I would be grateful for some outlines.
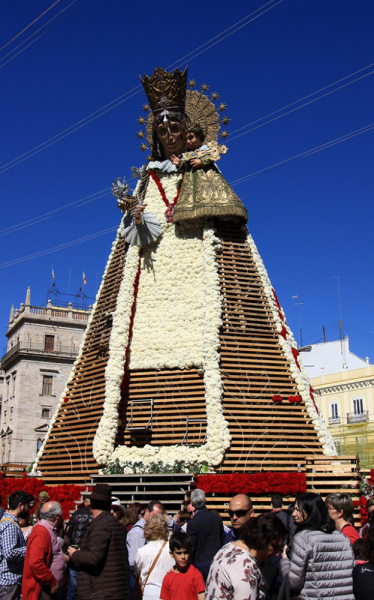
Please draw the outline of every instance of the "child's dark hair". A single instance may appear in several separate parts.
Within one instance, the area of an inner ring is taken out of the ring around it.
[[[189,537],[183,532],[177,532],[172,535],[169,541],[169,547],[171,552],[174,552],[174,550],[187,550],[189,553],[191,550],[191,543]]]
[[[203,129],[200,125],[196,125],[198,126],[187,128],[187,133],[191,132],[195,134],[196,136],[200,138],[202,142],[204,141],[205,137],[205,135]]]

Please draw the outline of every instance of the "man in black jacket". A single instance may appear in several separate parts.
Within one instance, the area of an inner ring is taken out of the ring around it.
[[[224,542],[224,533],[222,520],[219,515],[208,510],[205,505],[205,494],[203,490],[197,489],[191,493],[191,504],[196,510],[194,518],[189,521],[187,525],[187,534],[191,542],[191,551],[190,560],[201,572],[206,580],[212,560],[215,555],[222,546]]]
[[[77,586],[77,600],[122,600],[129,597],[127,572],[128,568],[128,561],[126,541],[126,528],[110,513],[111,501],[111,487],[106,484],[96,484],[90,496],[90,508],[93,519],[81,543],[79,551],[69,546],[68,551],[71,566],[78,571]]]
[[[66,526],[66,535],[69,540],[69,544],[75,548],[79,548],[82,540],[93,518],[90,509],[90,499],[85,498],[83,507],[74,512]],[[67,593],[66,600],[76,600],[77,596],[77,572],[71,566],[69,569],[69,583]]]

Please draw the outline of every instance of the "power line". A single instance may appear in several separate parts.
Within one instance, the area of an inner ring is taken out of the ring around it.
[[[52,29],[76,10],[83,4],[88,0],[82,0],[79,5],[75,7],[50,27],[35,39],[22,49],[13,56],[7,61],[0,66],[0,70],[2,68],[25,50],[34,43],[42,37]],[[77,1],[78,0],[73,0],[71,3],[56,15],[35,32],[32,34],[7,54],[4,57],[0,58],[0,62],[4,60],[8,56],[15,52],[15,51],[40,31],[46,27],[50,23]]]
[[[0,169],[0,174],[17,165],[68,136],[84,126],[110,111],[140,92],[143,87],[139,84],[127,92],[74,124],[40,144],[16,158],[3,165]],[[203,50],[192,56],[196,52],[204,46],[234,27],[263,9],[275,0],[271,0],[259,8],[242,19],[207,42],[197,48],[177,61],[165,68],[169,69],[179,62],[190,56],[189,60],[192,60],[224,39],[246,25],[283,1],[281,0],[269,7],[261,13],[240,26],[234,31],[215,42]]]
[[[270,171],[275,169],[279,167],[290,163],[299,159],[313,154],[342,142],[367,132],[374,128],[374,123],[369,125],[331,141],[299,154],[261,170],[255,172],[251,174],[230,182],[230,185],[236,185],[243,182],[253,178],[259,175]]]
[[[256,172],[232,182],[230,182],[230,185],[236,185],[254,177],[289,163],[300,158],[308,156],[337,144],[341,143],[368,131],[374,128],[374,122],[372,124],[340,137],[300,154],[262,170]],[[0,264],[0,268],[4,268],[10,266],[57,251],[95,238],[118,229],[118,227],[113,227],[67,243],[24,257]]]
[[[109,195],[109,190],[112,188],[106,188],[98,192],[90,195],[84,198],[79,200],[33,218],[29,220],[7,228],[0,231],[0,237],[17,231],[36,224],[47,219],[51,218],[57,214],[61,214],[67,211],[84,205],[106,196]]]
[[[111,232],[115,231],[119,228],[116,226],[89,235],[70,242],[65,243],[55,247],[16,259],[0,264],[0,269],[5,267],[12,266],[24,262],[67,248],[96,238]]]
[[[230,137],[230,142],[238,138],[267,124],[279,119],[308,105],[322,98],[332,94],[339,90],[352,84],[374,73],[374,69],[370,72],[363,75],[316,98],[289,111],[255,127],[233,137]],[[310,94],[265,116],[250,123],[236,130],[230,133],[235,133],[273,115],[302,101],[347,79],[373,66],[374,66],[374,63],[371,64],[357,71]]]
[[[56,0],[53,4],[35,19],[25,28],[14,37],[1,48],[0,47],[0,52],[12,42],[16,39],[30,27],[49,11],[62,0]]]

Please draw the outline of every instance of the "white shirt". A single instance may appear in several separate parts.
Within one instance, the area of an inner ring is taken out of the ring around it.
[[[175,563],[174,559],[169,555],[169,542],[167,542],[148,580],[142,600],[155,599],[159,599],[160,597],[162,582],[164,577],[169,570],[174,567]],[[156,541],[151,541],[137,551],[134,567],[134,573],[137,578],[140,573],[143,585],[145,581],[152,564],[165,540],[158,540]]]

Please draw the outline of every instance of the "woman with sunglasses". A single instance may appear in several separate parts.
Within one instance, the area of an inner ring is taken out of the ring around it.
[[[264,600],[266,586],[256,561],[265,561],[272,556],[279,553],[283,544],[287,531],[284,525],[275,515],[267,514],[252,519],[243,526],[240,533],[241,539],[237,541],[227,543],[215,556],[211,565],[207,581],[205,599],[210,600]]]
[[[335,526],[327,511],[325,504],[319,495],[312,493],[300,494],[295,504],[295,509],[292,515],[297,526],[296,533],[293,538],[291,558],[287,557],[287,545],[282,552],[281,569],[284,578],[288,574],[291,593],[293,598],[308,599],[313,597],[313,600],[331,598],[335,600],[354,600],[353,590],[352,571],[355,564],[353,553],[349,539],[340,532],[335,530]]]

